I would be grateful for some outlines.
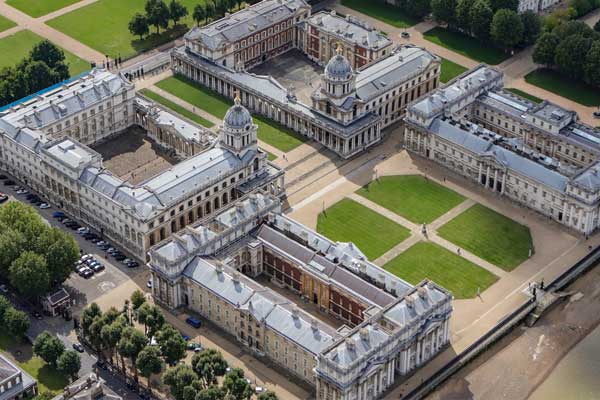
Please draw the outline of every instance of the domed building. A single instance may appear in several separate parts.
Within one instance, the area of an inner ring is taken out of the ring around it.
[[[225,148],[235,153],[238,157],[243,158],[250,151],[256,153],[258,158],[261,154],[266,157],[265,153],[258,153],[257,138],[257,125],[253,123],[250,112],[242,105],[238,94],[236,96],[233,106],[226,112],[221,129],[221,137],[220,144],[222,148]]]

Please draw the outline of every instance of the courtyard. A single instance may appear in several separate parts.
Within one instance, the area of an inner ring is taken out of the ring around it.
[[[265,63],[253,68],[249,72],[259,75],[271,76],[286,88],[294,88],[296,95],[300,101],[306,104],[311,104],[311,93],[317,88],[323,68],[308,59],[301,51],[294,49],[272,59]]]
[[[125,180],[134,185],[144,181],[166,170],[178,161],[168,154],[154,142],[148,138],[144,130],[138,127],[134,127],[127,130],[121,134],[93,148],[102,155],[104,166],[121,179]]]

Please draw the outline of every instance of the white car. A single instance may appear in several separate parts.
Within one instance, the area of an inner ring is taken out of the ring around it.
[[[256,387],[255,388],[255,392],[256,394],[260,394],[266,391],[266,389],[262,387],[258,386]]]
[[[89,259],[94,257],[92,256],[94,255],[88,254],[84,254],[86,255],[81,256],[80,260],[84,262]]]
[[[39,208],[42,209],[49,209],[51,206],[50,205],[46,203],[43,203],[39,205]]]
[[[21,190],[18,190],[15,192],[19,195],[23,195],[28,193],[28,191],[24,189],[19,189]]]

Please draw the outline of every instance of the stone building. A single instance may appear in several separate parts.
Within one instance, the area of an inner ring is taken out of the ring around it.
[[[450,293],[431,282],[425,281],[413,286],[369,261],[354,244],[334,242],[281,214],[280,201],[271,196],[257,194],[236,203],[210,220],[195,224],[150,250],[149,266],[153,283],[152,295],[156,301],[172,309],[183,308],[209,319],[256,354],[266,357],[295,376],[313,385],[317,399],[372,399],[380,397],[396,380],[418,368],[437,354],[449,342],[449,321],[452,309]],[[325,317],[338,321],[337,328],[323,321]],[[287,292],[286,296],[276,292],[271,284]]]
[[[37,383],[31,376],[2,354],[0,354],[0,400],[24,399],[33,397],[38,394],[38,388]]]
[[[349,61],[353,69],[357,70],[380,58],[384,57],[393,51],[393,42],[383,34],[359,19],[350,15],[344,17],[337,15],[335,11],[329,12],[320,12],[307,19],[304,25],[299,25],[300,34],[304,39],[302,50],[309,59],[325,66],[329,60],[336,55],[337,48],[341,47],[342,53]]]
[[[207,217],[236,199],[258,191],[281,195],[284,189],[283,172],[267,161],[267,154],[257,147],[257,128],[247,110],[237,102],[227,113],[216,142],[209,131],[152,103],[147,99],[136,96],[127,78],[102,70],[94,70],[89,74],[48,93],[41,94],[32,100],[11,107],[0,114],[0,158],[2,167],[73,217],[85,223],[141,259],[145,259],[149,248],[190,224]],[[78,117],[78,124],[87,123],[89,128],[102,128],[101,122],[82,122],[82,115],[98,117],[100,106],[105,114],[114,115],[111,119],[102,114],[104,121],[113,121],[100,136],[88,130],[90,137],[102,141],[132,126],[148,129],[149,136],[162,146],[172,150],[184,160],[165,171],[138,184],[132,184],[115,176],[103,166],[101,155],[71,136],[55,136],[73,132],[81,127],[74,124]],[[116,108],[106,110],[110,104]]]
[[[186,35],[184,46],[174,49],[171,54],[173,72],[184,76],[226,97],[233,98],[235,93],[240,93],[242,104],[255,113],[263,115],[290,129],[319,142],[343,158],[348,158],[380,142],[383,128],[400,121],[404,114],[407,104],[438,87],[441,59],[420,47],[403,46],[393,50],[387,45],[371,63],[356,71],[344,54],[344,41],[338,44],[339,52],[328,60],[325,71],[312,96],[312,105],[305,104],[296,97],[294,88],[286,88],[273,78],[246,72],[243,63],[234,64],[221,58],[221,53],[205,52],[206,47],[212,45],[214,37],[218,37],[221,48],[235,48],[238,36],[231,36],[229,32],[231,21],[236,21],[236,25],[248,19],[246,26],[256,19],[256,12],[263,15],[261,29],[269,31],[276,28],[279,20],[271,16],[271,7],[287,8],[293,3],[299,14],[294,16],[295,23],[291,28],[298,39],[271,54],[262,54],[258,61],[253,58],[252,65],[264,62],[288,49],[297,48],[306,51],[304,33],[309,12],[304,11],[304,0],[284,1],[264,0],[258,4],[225,18],[221,25],[218,20],[207,28],[196,27]],[[350,52],[354,64],[357,56]],[[347,47],[352,41],[347,38]],[[250,15],[246,10],[254,10]]]
[[[518,203],[535,210],[566,226],[586,235],[596,230],[599,224],[600,186],[598,157],[600,149],[600,130],[578,122],[576,112],[569,111],[547,101],[536,104],[502,89],[502,73],[492,68],[481,65],[458,77],[443,88],[410,105],[407,113],[404,139],[407,150],[428,158]]]

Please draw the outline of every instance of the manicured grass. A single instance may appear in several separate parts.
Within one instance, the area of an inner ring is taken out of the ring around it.
[[[529,228],[477,203],[438,229],[438,234],[442,237],[463,248],[485,260],[509,272],[528,258],[529,250],[534,248]]]
[[[172,40],[184,34],[192,24],[191,16],[194,6],[203,0],[181,0],[181,3],[187,7],[189,15],[182,20],[177,27],[164,31],[159,35],[154,33],[142,40],[130,33],[128,29],[128,24],[134,14],[144,10],[145,0],[100,0],[91,4],[55,18],[47,22],[48,25],[113,58],[119,55],[126,58],[155,47]],[[151,31],[156,32],[155,28],[151,26]]]
[[[223,118],[233,102],[227,98],[182,76],[175,76],[162,80],[155,85],[191,104],[212,114],[218,118]],[[267,143],[275,147],[284,152],[289,152],[307,140],[301,135],[286,128],[277,123],[259,115],[253,115],[254,121],[258,126],[258,139]]]
[[[270,161],[275,161],[273,160],[277,159],[277,156],[273,154],[270,152],[266,151],[267,155],[267,159]]]
[[[335,241],[346,242],[352,241],[370,260],[374,260],[410,236],[410,231],[364,206],[350,199],[343,199],[326,210],[318,216],[317,231]]]
[[[510,54],[506,53],[501,50],[494,47],[489,43],[483,43],[472,37],[440,27],[436,27],[423,34],[425,39],[477,61],[481,61],[491,65],[496,65],[509,58]]]
[[[34,45],[43,40],[43,38],[28,30],[22,30],[10,36],[0,39],[0,53],[2,56],[0,59],[0,68],[8,66],[14,66],[29,54]],[[69,52],[65,50],[64,51],[71,75],[76,75],[90,69],[89,63]]]
[[[12,336],[0,330],[0,350],[4,352],[14,354],[18,349],[22,354],[15,357],[19,366],[38,381],[38,387],[40,392],[45,392],[49,391],[56,395],[61,392],[68,383],[68,378],[36,356],[32,356],[32,348],[30,344],[23,341],[19,341]]]
[[[197,123],[202,126],[209,128],[215,125],[213,123],[198,115],[186,109],[156,93],[148,89],[142,89],[141,93],[147,97],[157,102],[179,114]]]
[[[482,292],[496,281],[497,277],[485,269],[453,253],[442,247],[430,242],[418,242],[384,265],[383,268],[412,284],[416,284],[427,278],[447,289],[458,299],[471,298],[477,295],[478,288]]]
[[[540,68],[530,73],[525,76],[526,82],[539,87],[586,106],[600,106],[600,88],[594,87],[586,84],[581,81],[571,79],[553,70]]]
[[[384,207],[397,214],[417,223],[430,223],[464,201],[464,197],[457,193],[419,175],[408,175],[406,176],[388,176],[380,177],[378,181],[373,181],[357,191],[358,194]]]
[[[405,13],[399,8],[386,3],[382,0],[341,0],[342,5],[374,18],[398,28],[405,28],[410,27],[420,22],[420,20]]]
[[[13,27],[17,25],[16,23],[9,19],[5,17],[0,15],[0,32],[4,31]]]
[[[444,58],[442,58],[440,77],[440,81],[443,83],[446,83],[458,76],[467,70],[467,68],[460,65]]]
[[[543,100],[537,97],[527,93],[519,89],[513,88],[505,88],[505,90],[506,90],[531,101],[534,103],[538,104],[542,102]]]
[[[79,2],[80,0],[7,0],[6,3],[11,6],[35,18],[48,14],[54,11],[59,10],[69,5]]]

